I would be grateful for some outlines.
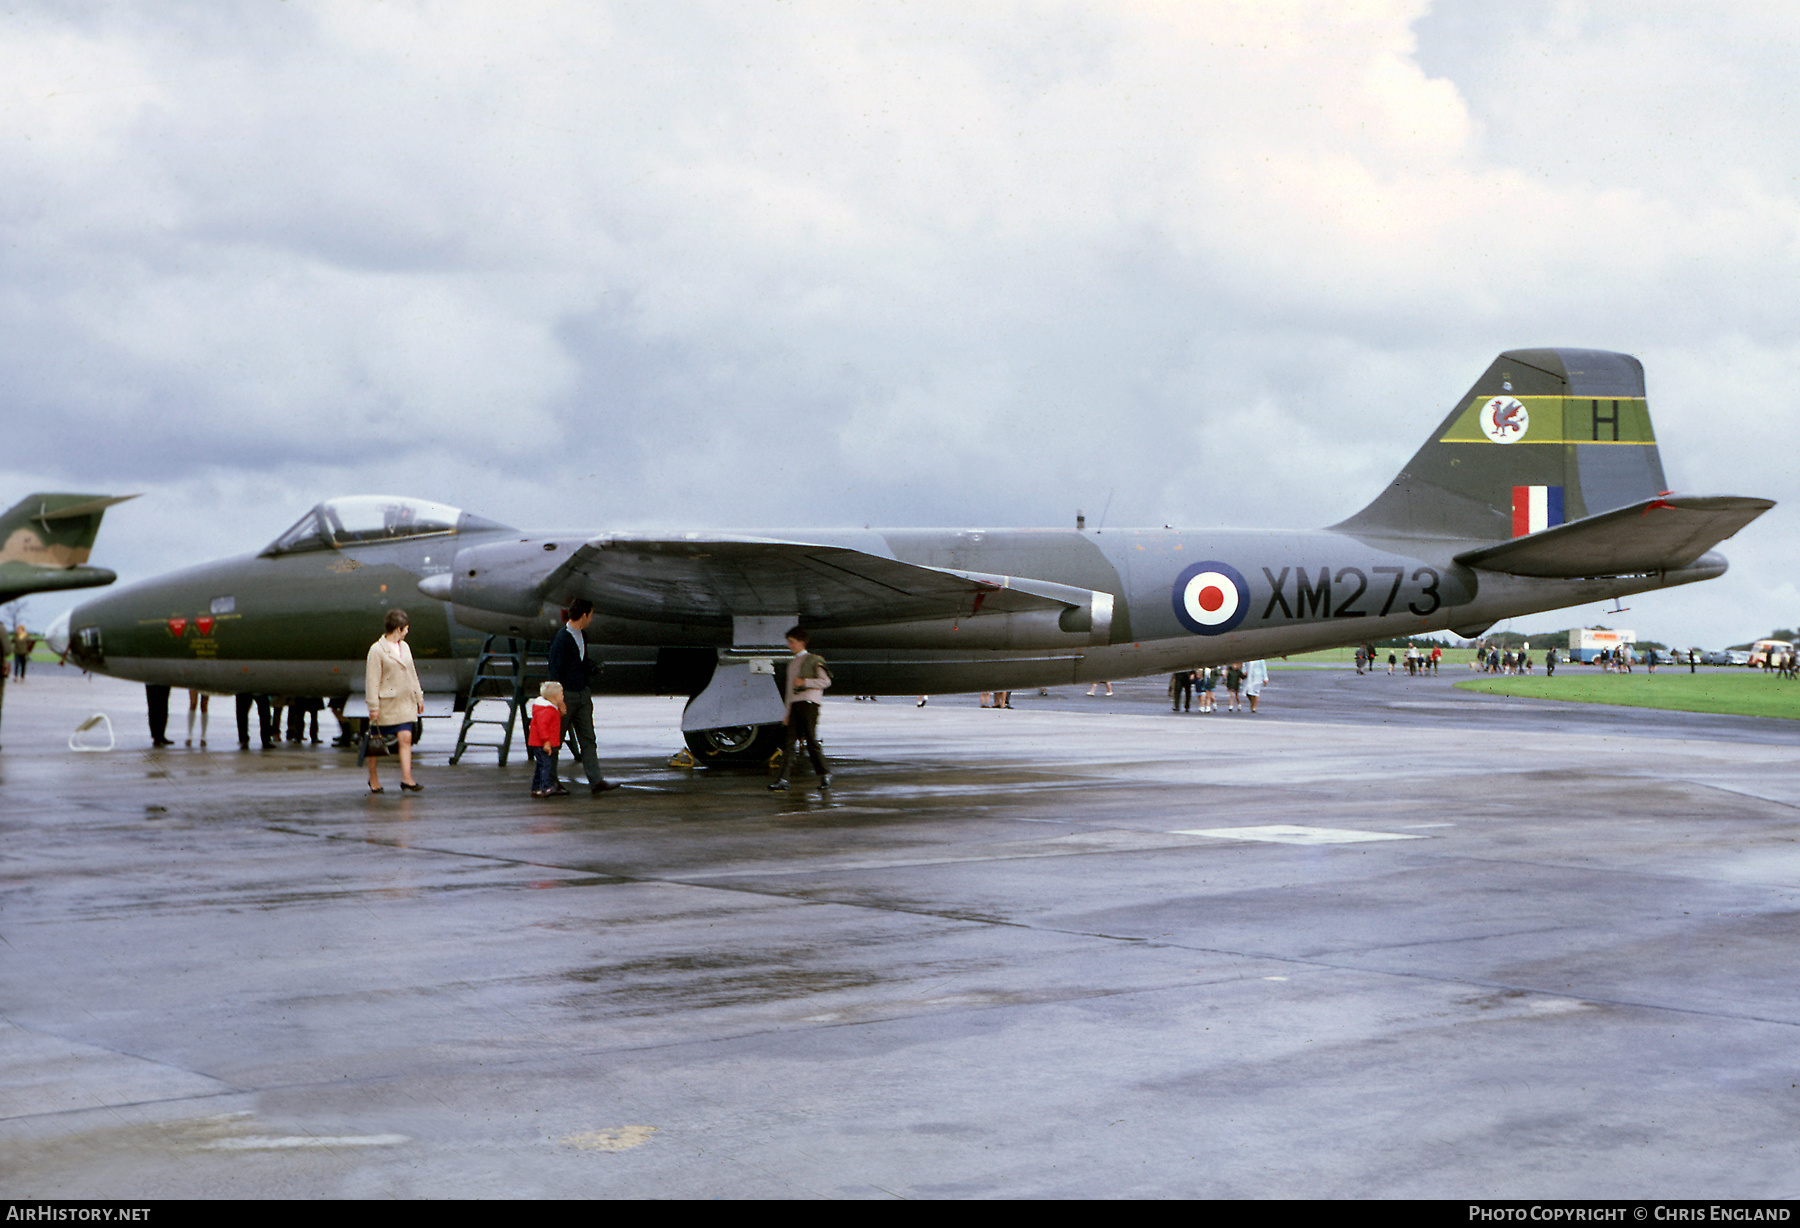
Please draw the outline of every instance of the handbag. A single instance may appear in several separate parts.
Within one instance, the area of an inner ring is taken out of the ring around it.
[[[376,757],[397,754],[399,746],[399,732],[397,728],[391,732],[383,733],[376,726],[370,725],[365,728],[359,758]]]

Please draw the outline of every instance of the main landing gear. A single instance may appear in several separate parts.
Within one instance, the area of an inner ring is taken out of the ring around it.
[[[765,768],[771,759],[781,748],[785,726],[775,723],[684,731],[684,739],[697,764],[704,766],[747,767]]]

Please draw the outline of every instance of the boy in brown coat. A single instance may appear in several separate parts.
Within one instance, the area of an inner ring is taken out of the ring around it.
[[[798,741],[805,740],[821,790],[830,788],[830,776],[817,739],[817,724],[822,693],[831,683],[831,677],[822,657],[807,650],[808,632],[797,626],[786,632],[786,643],[792,655],[786,670],[784,693],[787,710],[784,721],[787,730],[784,742],[781,776],[768,787],[773,790],[787,789]]]

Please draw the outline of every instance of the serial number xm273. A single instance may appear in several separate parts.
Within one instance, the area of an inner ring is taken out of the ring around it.
[[[1677,495],[1666,488],[1637,359],[1612,352],[1544,348],[1503,353],[1451,411],[1392,483],[1355,516],[1320,531],[1005,529],[646,534],[520,531],[422,500],[365,495],[321,503],[261,553],[199,567],[109,593],[75,609],[58,633],[85,667],[121,677],[218,691],[342,695],[358,689],[364,655],[389,606],[408,607],[420,677],[448,708],[466,698],[484,634],[548,640],[570,600],[586,597],[597,611],[588,633],[597,694],[686,694],[683,733],[702,762],[767,758],[781,710],[771,665],[786,627],[800,622],[832,665],[839,693],[907,695],[1037,687],[1150,674],[1447,629],[1472,637],[1501,619],[1718,577],[1728,564],[1711,548],[1774,505],[1756,497]]]

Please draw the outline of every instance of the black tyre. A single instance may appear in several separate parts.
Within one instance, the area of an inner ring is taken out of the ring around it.
[[[784,728],[780,723],[719,728],[684,732],[684,740],[698,764],[705,766],[749,767],[764,768],[782,745]]]

